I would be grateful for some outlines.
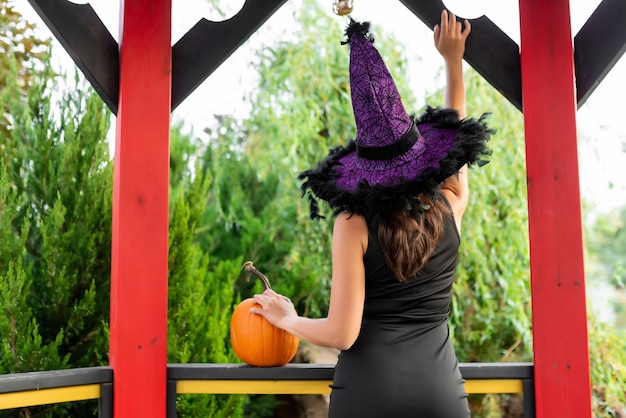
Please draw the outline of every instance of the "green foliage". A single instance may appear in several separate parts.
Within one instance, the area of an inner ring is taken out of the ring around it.
[[[472,70],[466,72],[467,98],[467,108],[470,116],[477,117],[486,111],[491,113],[488,119],[489,125],[497,131],[489,143],[492,153],[489,164],[480,168],[470,168],[470,201],[463,220],[462,242],[452,307],[451,327],[460,361],[530,361],[532,356],[532,346],[529,275],[529,251],[527,229],[527,209],[523,122],[521,113]]]
[[[234,284],[241,269],[242,262],[240,257],[232,260],[215,258],[214,262],[208,263],[213,256],[201,249],[198,231],[212,182],[210,172],[200,170],[199,163],[195,167],[196,175],[192,174],[188,162],[199,146],[177,128],[172,131],[171,175],[172,189],[169,232],[169,267],[168,358],[171,363],[231,363],[235,361],[229,339],[229,327],[230,315],[233,309]],[[184,395],[177,398],[177,416],[186,417],[208,416],[215,417],[240,417],[245,396]]]
[[[0,373],[13,373],[25,370],[38,370],[63,369],[67,367],[67,357],[60,357],[58,350],[64,337],[61,330],[52,341],[43,342],[39,330],[39,325],[28,303],[29,289],[32,282],[32,270],[24,265],[23,253],[30,228],[28,220],[16,232],[13,222],[16,218],[19,204],[16,194],[12,189],[3,159],[0,159],[0,318]]]
[[[601,322],[593,310],[594,306],[590,303],[591,312],[589,316],[589,343],[594,409],[597,417],[615,417],[626,412],[626,277],[624,255],[624,248],[626,248],[626,207],[621,207],[599,214],[585,224],[585,236],[586,264],[588,287],[609,282],[615,289],[600,300],[601,304],[615,313],[615,323],[611,324]]]
[[[594,220],[592,224],[586,227],[585,243],[585,247],[589,255],[590,261],[598,263],[608,267],[610,280],[613,285],[618,288],[626,289],[626,270],[625,272],[626,261],[624,257],[624,248],[626,248],[626,205],[598,215]]]
[[[38,37],[35,33],[35,25],[25,20],[20,13],[16,11],[12,0],[0,0],[0,89],[6,86],[6,73],[13,59],[17,62],[19,84],[23,87],[28,86],[31,78],[42,61],[44,61],[47,55],[47,51],[50,45],[50,40],[45,40]]]
[[[16,223],[29,222],[32,226],[26,242],[27,260],[32,263],[33,281],[31,291],[31,302],[44,339],[52,339],[60,329],[64,330],[63,351],[72,354],[74,366],[101,364],[106,357],[106,350],[93,348],[92,341],[106,341],[106,330],[102,325],[102,313],[108,311],[108,298],[95,298],[96,294],[107,294],[109,286],[110,256],[110,228],[112,168],[108,161],[108,148],[104,140],[108,127],[108,114],[101,101],[94,95],[89,96],[76,89],[74,93],[63,98],[58,115],[54,115],[50,97],[42,93],[46,87],[45,83],[32,90],[29,100],[30,105],[20,111],[20,103],[11,103],[10,108],[15,119],[11,137],[7,139],[8,148],[19,150],[9,164],[13,183],[22,200]],[[36,93],[38,100],[30,100]]]
[[[611,418],[623,416],[626,411],[626,332],[622,330],[617,330],[609,324],[601,322],[591,314],[589,320],[589,346],[594,416],[598,418]]]
[[[63,369],[70,367],[94,366],[107,364],[108,339],[107,322],[109,303],[111,199],[112,172],[105,138],[109,122],[108,113],[100,100],[77,81],[71,93],[63,93],[50,71],[42,72],[32,79],[29,88],[22,88],[14,59],[5,78],[7,83],[0,96],[0,102],[8,121],[0,138],[0,147],[3,151],[1,186],[2,243],[0,253],[0,346],[3,354],[0,363],[0,373]],[[51,409],[31,408],[29,413],[72,415],[77,405],[61,405]],[[58,95],[56,100],[52,99],[53,92]]]
[[[36,77],[43,69],[41,64],[47,56],[51,41],[39,38],[35,33],[35,25],[25,20],[15,8],[12,0],[0,0],[0,91],[10,84],[15,83],[23,89],[31,85]],[[3,109],[3,114],[0,118],[0,134],[4,135],[8,134],[7,127],[12,123],[7,117],[7,109]],[[23,95],[24,91],[13,90],[13,94]]]
[[[110,181],[102,181],[110,176],[103,138],[108,128],[108,116],[99,100],[76,82],[74,95],[62,91],[46,60],[49,41],[36,38],[32,24],[25,21],[9,2],[0,0],[0,56],[0,107],[3,111],[0,127],[0,238],[0,373],[66,369],[75,366],[103,364],[107,350],[106,322],[101,321],[108,309],[108,297],[96,298],[96,292],[103,287],[108,290],[110,235]],[[92,401],[72,404],[0,412],[0,416],[74,416],[96,408]]]

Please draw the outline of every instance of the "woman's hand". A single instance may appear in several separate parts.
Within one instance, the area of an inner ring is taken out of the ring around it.
[[[286,322],[291,318],[298,317],[298,315],[291,300],[285,296],[281,295],[270,289],[266,289],[262,294],[258,294],[254,296],[255,302],[261,306],[261,308],[251,308],[250,312],[261,315],[262,316],[275,326],[282,329],[286,329]]]
[[[441,24],[434,27],[434,40],[435,46],[444,59],[446,70],[446,82],[445,107],[456,110],[460,119],[464,119],[466,115],[465,100],[465,89],[463,77],[463,58],[466,40],[471,31],[471,26],[468,20],[464,21],[465,29],[461,22],[457,22],[454,14],[443,9],[441,16]]]
[[[441,21],[440,25],[436,25],[434,29],[434,40],[435,46],[446,62],[453,61],[461,61],[463,57],[465,49],[465,42],[471,31],[471,26],[468,20],[464,20],[464,29],[462,23],[456,21],[456,17],[453,13],[443,10],[441,16]]]

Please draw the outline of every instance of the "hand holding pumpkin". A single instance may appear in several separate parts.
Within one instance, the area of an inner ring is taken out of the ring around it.
[[[254,295],[254,300],[260,307],[256,306],[251,308],[250,312],[261,315],[277,328],[286,329],[284,321],[292,317],[297,317],[298,315],[290,299],[277,293],[271,289],[267,289],[261,294]]]

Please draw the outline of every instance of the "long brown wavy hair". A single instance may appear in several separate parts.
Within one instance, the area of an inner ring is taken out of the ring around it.
[[[451,214],[451,209],[444,201],[444,197],[439,192],[434,196],[420,195],[419,199],[426,209],[416,218],[408,210],[396,212],[392,215],[380,220],[378,231],[378,236],[387,265],[394,277],[399,281],[404,281],[415,276],[418,272],[428,261],[444,233],[444,216]]]

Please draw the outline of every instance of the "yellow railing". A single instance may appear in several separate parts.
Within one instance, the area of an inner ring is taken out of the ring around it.
[[[326,394],[330,393],[330,380],[254,380],[182,380],[176,382],[176,394],[183,394]],[[519,379],[487,379],[485,380],[471,380],[465,382],[465,389],[468,394],[507,393],[524,393],[523,381]]]

